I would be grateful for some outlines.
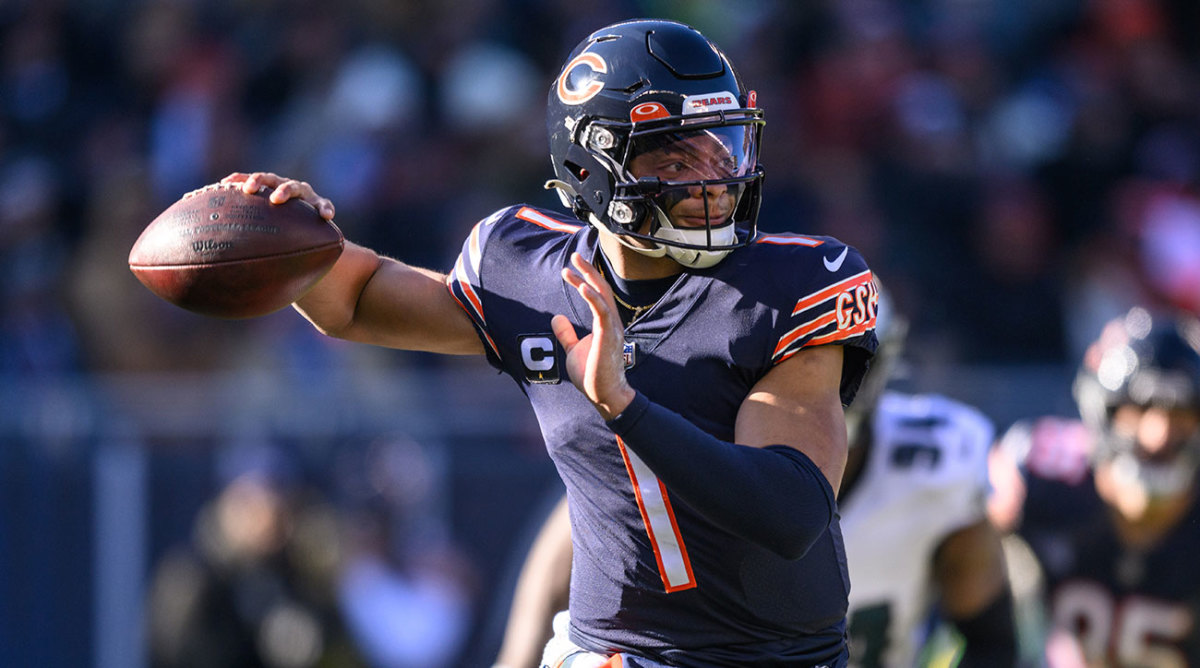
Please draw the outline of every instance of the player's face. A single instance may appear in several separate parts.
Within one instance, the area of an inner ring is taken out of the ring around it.
[[[1184,444],[1200,429],[1200,414],[1193,410],[1185,408],[1170,408],[1125,404],[1118,407],[1113,416],[1113,429],[1116,434],[1129,438],[1136,444],[1138,458],[1145,461],[1163,464],[1169,464],[1177,457]]]
[[[654,138],[654,144],[643,147],[629,163],[630,172],[637,178],[656,177],[664,183],[664,191],[657,201],[675,226],[683,228],[703,227],[707,224],[717,227],[728,221],[736,206],[741,186],[710,182],[745,175],[752,166],[753,157],[743,151],[746,129],[742,127],[730,127],[683,132]],[[671,187],[672,183],[689,184]]]
[[[1139,522],[1157,509],[1177,506],[1194,488],[1194,468],[1188,463],[1200,423],[1200,413],[1192,409],[1124,404],[1116,408],[1112,418],[1113,436],[1129,445],[1128,451],[1097,466],[1097,486],[1101,494],[1114,509],[1129,521]]]

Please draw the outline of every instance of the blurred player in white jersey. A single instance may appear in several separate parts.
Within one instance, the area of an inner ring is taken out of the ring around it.
[[[932,620],[948,623],[963,639],[961,666],[1011,666],[1017,658],[1013,608],[1000,538],[987,519],[987,455],[994,437],[993,422],[974,407],[937,394],[906,394],[885,389],[903,349],[907,324],[887,298],[881,297],[877,333],[882,344],[854,407],[846,411],[851,447],[839,503],[851,581],[849,629],[852,662],[859,666],[915,666],[929,637]]]
[[[987,458],[995,433],[993,423],[977,409],[944,396],[885,391],[903,349],[907,325],[881,289],[876,331],[881,343],[853,407],[847,411],[850,451],[838,501],[851,582],[848,630],[852,666],[909,667],[928,660],[930,632],[940,624],[956,633],[955,641],[942,647],[961,666],[1013,666],[1018,655],[1012,601],[1000,537],[986,517]],[[518,580],[505,637],[494,668],[536,668],[552,629],[551,618],[565,607],[572,548],[563,503],[550,514],[534,542]],[[552,624],[561,629],[565,622],[564,612]]]

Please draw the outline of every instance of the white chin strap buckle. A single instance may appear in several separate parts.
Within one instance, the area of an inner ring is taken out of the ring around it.
[[[689,268],[702,269],[711,267],[719,263],[729,254],[729,250],[712,251],[680,248],[666,245],[666,254],[680,264]]]
[[[727,250],[704,250],[665,245],[667,255],[683,266],[700,269],[711,267],[723,260],[731,251]],[[660,216],[661,226],[654,234],[656,238],[699,246],[709,244],[709,231],[702,228],[678,228],[670,225],[669,221]],[[736,241],[735,225],[731,221],[722,226],[711,230],[711,244],[718,246],[732,246]]]

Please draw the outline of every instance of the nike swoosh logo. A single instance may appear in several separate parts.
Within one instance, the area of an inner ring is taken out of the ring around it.
[[[843,248],[842,252],[833,260],[823,257],[824,267],[831,272],[837,272],[842,265],[846,257],[848,250],[848,246]]]

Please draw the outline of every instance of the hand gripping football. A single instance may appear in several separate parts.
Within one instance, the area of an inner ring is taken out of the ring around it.
[[[282,309],[303,296],[331,269],[344,248],[344,237],[337,226],[321,217],[309,203],[294,199],[278,205],[270,203],[266,187],[255,194],[244,194],[240,184],[215,184],[189,192],[161,213],[146,227],[131,249],[128,260],[131,271],[152,292],[168,302],[197,313],[220,318],[244,318],[260,316]]]

